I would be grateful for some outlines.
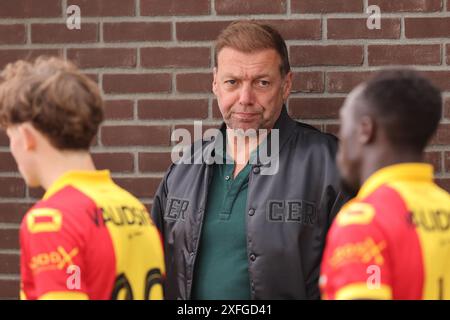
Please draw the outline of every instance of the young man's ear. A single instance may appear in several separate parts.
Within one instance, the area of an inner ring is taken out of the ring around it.
[[[33,150],[36,148],[37,140],[37,131],[31,124],[26,123],[22,124],[18,127],[19,134],[21,135],[24,142],[25,149],[28,151]]]
[[[373,118],[369,116],[362,116],[360,122],[359,121],[358,135],[358,139],[361,143],[366,145],[369,144],[374,141],[376,134],[376,128],[377,130],[376,124]]]
[[[215,95],[217,95],[217,67],[214,67],[213,71],[213,75],[212,90]]]

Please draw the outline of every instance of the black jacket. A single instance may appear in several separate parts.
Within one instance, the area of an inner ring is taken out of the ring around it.
[[[327,231],[336,213],[344,202],[338,186],[338,175],[335,164],[337,140],[334,136],[322,133],[314,128],[290,119],[284,106],[281,114],[274,127],[279,129],[280,146],[279,151],[279,169],[275,175],[261,175],[261,169],[270,164],[258,162],[254,165],[249,177],[248,193],[246,213],[248,258],[250,283],[252,299],[316,299],[320,297],[318,286],[320,264]],[[167,299],[190,299],[196,258],[208,194],[208,187],[212,177],[213,167],[208,159],[201,164],[172,164],[160,185],[155,196],[152,208],[152,218],[163,236],[167,276],[165,284],[165,295]],[[209,141],[202,144],[206,148],[214,143]]]

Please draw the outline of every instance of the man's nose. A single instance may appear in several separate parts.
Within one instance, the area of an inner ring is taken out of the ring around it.
[[[251,84],[247,84],[245,83],[241,88],[240,92],[239,103],[244,106],[251,105],[255,104],[254,103],[254,95]]]

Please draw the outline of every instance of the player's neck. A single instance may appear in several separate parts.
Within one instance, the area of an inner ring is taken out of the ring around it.
[[[70,171],[92,171],[96,170],[96,169],[91,156],[88,151],[56,151],[51,154],[44,162],[41,166],[43,169],[40,176],[41,186],[46,190],[60,177],[66,173]]]
[[[394,150],[383,149],[373,153],[373,155],[366,158],[368,160],[363,164],[362,173],[362,183],[368,179],[372,174],[381,169],[385,167],[397,164],[406,163],[412,163],[423,162],[423,154],[415,152]]]

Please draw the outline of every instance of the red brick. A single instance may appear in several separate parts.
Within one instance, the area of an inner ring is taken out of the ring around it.
[[[132,119],[134,113],[133,108],[134,102],[131,100],[107,100],[104,105],[105,115],[105,119],[113,120],[124,119]]]
[[[147,212],[151,212],[152,208],[152,204],[151,203],[144,200],[142,202],[146,208],[147,210]]]
[[[107,169],[113,172],[134,172],[134,158],[133,154],[129,153],[118,153],[116,152],[112,153],[108,153],[93,153],[92,155],[97,169],[102,170]]]
[[[328,92],[333,93],[348,93],[359,84],[367,80],[371,76],[372,72],[329,72],[327,75],[327,80],[326,80]]]
[[[324,132],[335,135],[337,138],[339,134],[340,125],[336,124],[326,124],[324,130]]]
[[[103,88],[105,93],[136,93],[165,92],[170,92],[171,88],[171,78],[170,74],[105,74],[103,77]]]
[[[444,154],[445,164],[445,170],[443,171],[447,172],[450,172],[450,151],[446,151]]]
[[[266,23],[278,30],[285,40],[320,40],[322,37],[322,27],[320,19],[295,19],[290,20],[262,20],[262,22]]]
[[[17,166],[15,161],[13,157],[10,152],[0,152],[0,172],[8,172],[17,171]]]
[[[289,102],[289,110],[292,117],[300,119],[335,119],[339,117],[339,110],[342,105],[344,101],[344,98],[291,98]]]
[[[9,139],[4,130],[0,130],[0,146],[9,146]]]
[[[0,69],[3,69],[6,64],[17,61],[17,60],[21,59],[29,61],[33,60],[39,56],[43,55],[52,56],[62,56],[62,51],[58,49],[9,49],[5,50],[0,50]]]
[[[16,0],[12,1],[0,1],[0,18],[31,18],[54,17],[60,17],[62,12],[61,5],[61,0],[42,0],[38,1],[32,0]]]
[[[10,273],[8,274],[16,273],[20,273],[19,264],[20,257],[19,254],[0,254],[0,274],[5,273]]]
[[[401,24],[400,19],[387,19],[389,18],[382,19],[381,25],[381,29],[374,29],[372,30],[367,28],[367,19],[333,19],[327,19],[327,25],[328,39],[400,39],[400,34]]]
[[[442,188],[448,192],[450,193],[450,178],[438,178],[437,180],[436,178],[436,183]]]
[[[25,196],[25,184],[22,178],[10,177],[0,177],[0,197],[8,198],[9,197],[14,197],[21,198]]]
[[[295,92],[316,93],[320,93],[324,91],[324,76],[323,72],[298,72],[294,74],[293,81],[292,91]]]
[[[368,45],[368,59],[369,65],[379,66],[380,65],[437,65],[441,64],[441,46],[438,44],[434,45]]]
[[[446,63],[450,65],[450,44],[447,44],[446,47]]]
[[[139,198],[152,198],[154,195],[161,181],[161,178],[114,178],[114,181],[120,186],[128,191],[135,196]]]
[[[430,164],[432,164],[434,169],[435,173],[438,173],[442,171],[441,168],[442,161],[441,160],[441,152],[431,151],[427,152],[425,152],[425,154],[424,161]]]
[[[143,119],[204,119],[208,117],[208,99],[186,100],[187,99],[178,100],[169,100],[165,99],[163,100],[140,100],[138,103],[138,118]]]
[[[322,35],[321,28],[321,19],[311,19],[279,20],[269,19],[267,20],[258,20],[261,22],[269,24],[279,31],[285,40],[320,40]],[[223,29],[229,25],[232,21],[199,21],[195,22],[178,22],[176,26],[178,40],[187,41],[210,41],[215,40]]]
[[[13,229],[0,229],[0,249],[18,249],[19,247],[19,230],[15,228]]]
[[[291,66],[327,66],[350,65],[362,65],[364,54],[362,46],[342,45],[327,45],[323,46],[311,45],[300,45],[290,47]]]
[[[432,139],[430,143],[432,145],[446,145],[450,144],[450,124],[440,124],[440,125],[436,133]]]
[[[71,5],[78,5],[80,8],[82,17],[89,17],[93,16],[97,17],[108,16],[135,16],[135,0],[94,0],[96,1],[88,0],[68,0],[67,8]]]
[[[450,98],[448,98],[445,100],[443,114],[445,118],[450,119]]]
[[[172,162],[171,157],[171,153],[167,152],[166,153],[160,152],[156,152],[154,153],[139,153],[139,172],[164,172],[168,169]]]
[[[119,42],[142,41],[158,41],[171,40],[172,36],[171,31],[171,22],[116,22],[114,23],[106,23],[103,25],[104,41],[109,42]]]
[[[200,15],[205,15],[210,13],[210,0],[185,0],[181,1],[175,0],[141,0],[140,9],[142,16],[173,16]]]
[[[212,93],[212,86],[213,76],[210,72],[208,73],[194,73],[176,74],[176,81],[177,91],[183,93]]]
[[[442,5],[442,0],[394,0],[396,1],[388,0],[369,0],[368,5],[375,5],[379,6],[382,12],[432,12],[441,11]]]
[[[420,17],[418,18],[405,18],[405,34],[406,38],[446,38],[450,37],[450,17],[446,17],[440,18],[441,17],[424,18]]]
[[[0,25],[0,45],[7,44],[24,44],[26,41],[26,32],[25,25],[21,24],[14,24],[12,25]]]
[[[103,126],[101,129],[101,140],[104,146],[152,146],[150,145],[159,146],[170,146],[170,130],[168,126],[154,126],[132,125],[134,126],[126,125],[121,126]]]
[[[25,214],[33,204],[31,203],[25,203],[19,202],[21,203],[11,201],[11,202],[0,203],[1,221],[3,223],[15,223],[17,224],[21,222],[23,217]]]
[[[93,23],[83,23],[81,29],[77,30],[77,29],[72,30],[68,29],[65,23],[53,23],[49,24],[31,24],[31,39],[32,43],[90,43],[98,41],[98,25]]]
[[[44,194],[45,194],[45,190],[41,187],[36,187],[38,188],[28,188],[28,192],[31,198],[32,198],[36,201],[37,201],[43,198]]]
[[[2,299],[19,299],[20,285],[20,281],[18,280],[9,280],[4,279],[0,280],[0,297],[2,297]]]
[[[279,14],[286,13],[287,5],[285,0],[278,0],[276,1],[268,0],[248,1],[236,0],[215,0],[215,8],[218,15],[224,15],[247,14]]]
[[[450,91],[450,71],[424,71],[423,74],[427,77],[437,86],[443,91]]]
[[[176,27],[177,39],[184,41],[210,41],[215,40],[222,30],[229,25],[233,21],[194,21],[190,22],[177,22]]]
[[[192,143],[200,137],[195,136],[194,127],[194,125],[186,125],[182,124],[184,125],[175,125],[175,130],[180,129],[185,129],[189,131],[191,138],[191,143]],[[212,129],[217,129],[221,126],[208,123],[202,123],[201,130],[202,128],[202,136],[207,130]],[[172,144],[177,144],[182,141],[180,140],[182,139],[173,142],[175,143]]]
[[[150,48],[141,48],[141,65],[144,67],[153,68],[176,67],[211,67],[211,52],[209,48],[199,47],[177,47],[173,48],[157,47]]]
[[[137,50],[133,48],[90,48],[86,49],[67,49],[67,57],[74,62],[81,68],[96,68],[119,67],[136,67],[137,57]]]
[[[291,0],[291,9],[293,13],[331,13],[336,12],[340,13],[363,12],[363,0],[344,0],[346,1],[338,0]]]

